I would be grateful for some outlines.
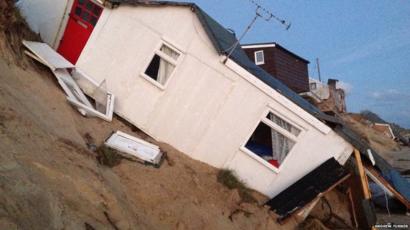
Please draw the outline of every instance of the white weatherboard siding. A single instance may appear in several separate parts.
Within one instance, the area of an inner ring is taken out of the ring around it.
[[[67,22],[68,14],[70,12],[73,0],[19,0],[17,3],[17,7],[19,8],[22,15],[26,20],[31,29],[36,33],[40,34],[42,40],[48,44],[52,47],[56,48],[63,33]]]
[[[108,90],[114,93],[118,99],[116,104],[115,112],[160,141],[169,143],[190,156],[219,168],[225,167],[233,169],[249,186],[269,196],[274,196],[331,157],[336,157],[343,164],[346,156],[352,152],[352,147],[341,138],[310,115],[273,90],[268,88],[257,79],[253,84],[244,77],[221,62],[222,58],[216,52],[195,14],[186,7],[134,7],[123,5],[113,10],[105,9],[76,66],[98,82],[106,79]],[[275,172],[245,152],[241,148],[269,108],[293,122],[302,129],[300,140],[293,148],[279,172]],[[182,52],[181,59],[165,89],[161,89],[140,76],[150,61],[161,41],[166,41]],[[284,105],[290,106],[288,110]]]

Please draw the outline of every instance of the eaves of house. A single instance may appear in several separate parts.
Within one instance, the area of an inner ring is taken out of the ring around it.
[[[266,48],[273,47],[277,48],[294,57],[307,64],[311,63],[310,62],[304,58],[285,48],[279,44],[275,42],[267,42],[263,43],[254,43],[242,44],[241,46],[244,48]]]

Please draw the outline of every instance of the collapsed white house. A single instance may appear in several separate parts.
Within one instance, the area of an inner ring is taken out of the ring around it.
[[[408,205],[410,188],[397,172],[373,151],[371,156],[366,155],[370,148],[337,119],[324,114],[249,60],[241,48],[233,46],[237,41],[234,36],[194,4],[158,1],[116,0],[99,1],[85,0],[43,0],[39,1],[21,0],[16,3],[32,29],[63,56],[74,64],[76,68],[98,85],[104,81],[108,90],[116,95],[115,113],[122,117],[158,140],[169,143],[191,157],[219,168],[231,168],[250,187],[272,197],[282,194],[270,202],[279,205],[288,199],[286,194],[307,177],[311,177],[332,165],[332,159],[343,165],[352,153],[353,146],[369,159],[404,197],[402,201]],[[296,205],[287,206],[282,212],[288,214]],[[333,130],[326,123],[332,126]]]
[[[96,1],[75,0],[72,7],[68,7],[57,17],[60,21],[59,25],[63,25],[69,14],[78,16],[74,22],[69,22],[67,27],[59,26],[56,33],[48,31],[46,41],[97,83],[106,80],[107,90],[116,95],[115,113],[127,120],[159,141],[167,142],[191,157],[216,167],[232,169],[248,186],[272,197],[279,193],[330,158],[334,158],[343,165],[354,149],[351,145],[321,121],[313,115],[319,111],[251,62],[239,47],[236,47],[231,57],[225,57],[236,41],[235,37],[193,3],[158,2],[142,3],[138,1],[106,1],[112,7],[105,7]],[[73,36],[68,33],[80,33],[85,24],[88,30],[95,24],[91,34],[80,51],[78,61],[64,51],[66,44],[52,43],[60,38],[65,43],[65,36]],[[43,27],[42,21],[55,20],[55,15],[38,12],[42,8],[29,9],[30,1],[22,0],[18,3],[27,19],[40,17],[28,24],[39,31],[56,30],[56,27]],[[43,0],[36,5],[46,4],[48,7],[73,4],[70,0],[49,1]],[[98,21],[92,21],[92,10],[100,13]],[[69,23],[79,23],[79,30],[74,29]]]
[[[92,97],[95,86],[105,85],[104,90],[116,96],[115,113],[160,141],[167,142],[191,157],[219,168],[230,168],[250,187],[274,198],[265,203],[280,216],[278,221],[283,221],[292,215],[306,216],[321,196],[342,183],[355,191],[350,193],[355,200],[351,205],[354,218],[360,217],[360,227],[367,228],[376,224],[372,207],[368,180],[372,180],[367,171],[409,210],[410,206],[410,184],[403,177],[340,119],[325,114],[252,62],[240,47],[235,36],[210,17],[195,4],[161,1],[117,0],[19,0],[17,5],[33,31],[39,33],[42,39],[66,59],[76,66],[70,74],[88,96]],[[345,164],[354,149],[356,161],[352,160]],[[362,164],[360,152],[365,159]]]

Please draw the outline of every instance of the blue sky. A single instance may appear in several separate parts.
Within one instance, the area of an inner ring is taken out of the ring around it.
[[[290,30],[286,31],[283,26],[274,21],[267,22],[259,19],[251,30],[243,39],[242,43],[266,42],[275,41],[299,55],[311,61],[309,68],[309,76],[316,78],[317,74],[315,62],[317,56],[320,60],[322,80],[335,77],[348,85],[347,107],[350,112],[357,112],[366,109],[372,110],[386,120],[397,123],[410,129],[410,2],[403,0],[363,0],[359,1],[347,0],[314,0],[310,1],[302,0],[255,0],[276,15],[292,23]],[[248,0],[192,0],[223,25],[234,30],[238,36],[242,33],[253,17],[255,12],[255,6]]]

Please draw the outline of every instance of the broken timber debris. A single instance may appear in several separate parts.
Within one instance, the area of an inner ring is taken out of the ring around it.
[[[131,158],[134,159],[152,164],[156,166],[159,166],[163,155],[158,146],[154,145],[143,140],[127,134],[121,131],[117,131],[110,136],[105,142],[105,145],[109,147],[130,155]]]
[[[266,203],[272,211],[279,215],[278,222],[284,224],[292,215],[297,214],[306,217],[312,208],[318,199],[330,191],[350,177],[350,175],[334,158],[330,158],[324,163],[312,171]]]
[[[374,226],[376,224],[377,218],[374,211],[374,207],[370,200],[371,198],[371,194],[369,186],[368,178],[367,178],[363,164],[361,158],[360,152],[358,149],[354,149],[354,156],[356,160],[356,164],[359,175],[360,180],[364,196],[364,200],[362,200],[362,207],[365,214],[366,220],[369,228],[371,229],[375,229]]]
[[[92,116],[100,118],[107,121],[111,121],[113,117],[115,96],[111,93],[104,89],[103,90],[102,84],[98,84],[89,77],[80,71],[63,57],[46,44],[44,43],[28,41],[23,41],[23,45],[30,51],[25,51],[25,54],[48,67],[56,77],[59,84],[62,88],[67,96],[67,100],[78,109],[79,112],[84,116]],[[85,95],[82,89],[87,89],[84,91],[95,99],[96,104],[94,107]]]
[[[375,183],[386,193],[391,197],[394,197],[403,204],[406,208],[406,209],[410,210],[410,202],[392,186],[389,182],[384,179],[380,173],[375,170],[372,166],[364,165],[364,168],[365,172],[372,180]]]

